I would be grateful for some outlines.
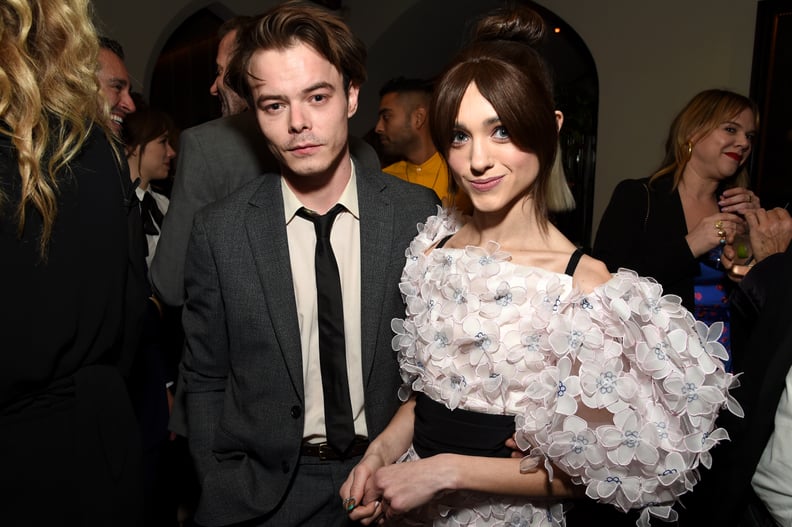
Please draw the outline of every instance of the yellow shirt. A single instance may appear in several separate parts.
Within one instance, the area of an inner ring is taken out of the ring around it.
[[[444,207],[455,207],[467,214],[472,213],[472,204],[468,196],[459,189],[454,196],[449,192],[449,172],[445,160],[437,152],[422,164],[417,165],[404,161],[397,162],[383,169],[384,172],[397,177],[403,180],[430,188],[435,192],[442,202]]]

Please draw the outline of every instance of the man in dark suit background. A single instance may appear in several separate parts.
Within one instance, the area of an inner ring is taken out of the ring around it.
[[[338,17],[315,5],[288,3],[263,14],[240,36],[228,79],[252,106],[270,150],[280,165],[279,172],[256,180],[196,214],[185,265],[186,298],[183,321],[187,341],[181,371],[186,432],[203,491],[194,520],[201,525],[347,525],[347,515],[338,498],[338,489],[365,449],[366,439],[381,432],[398,406],[399,369],[391,347],[390,319],[403,315],[404,307],[398,287],[406,248],[414,236],[416,225],[436,210],[437,199],[431,191],[382,174],[377,163],[349,154],[348,119],[356,112],[360,85],[365,79],[365,48]],[[324,284],[314,276],[315,225],[302,215],[320,215],[343,206],[331,227],[330,242],[339,266],[349,396],[356,440],[343,450],[327,444],[326,419],[323,385],[331,381],[321,371],[318,289]]]
[[[734,361],[734,370],[741,373],[740,386],[731,392],[742,406],[746,416],[742,418],[723,411],[718,423],[728,431],[730,438],[712,450],[713,470],[702,470],[702,481],[682,500],[686,507],[680,509],[680,526],[727,525],[746,527],[788,525],[792,512],[792,425],[792,318],[789,307],[792,296],[792,219],[785,209],[768,210],[759,209],[744,211],[749,227],[751,244],[756,262],[731,295]],[[729,269],[736,253],[728,244],[724,250],[724,266]]]

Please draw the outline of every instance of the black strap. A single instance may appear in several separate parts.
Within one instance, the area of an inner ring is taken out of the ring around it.
[[[417,454],[423,458],[442,453],[453,453],[467,455],[489,457],[510,457],[512,451],[505,446],[505,441],[515,433],[515,419],[513,415],[488,414],[461,409],[450,410],[443,404],[437,403],[421,392],[416,399],[413,446]]]
[[[442,248],[453,235],[454,234],[451,234],[442,239],[436,246],[435,248]]]
[[[565,272],[566,275],[573,276],[576,268],[581,258],[584,254],[582,250],[578,248],[572,254],[570,258],[567,266]]]

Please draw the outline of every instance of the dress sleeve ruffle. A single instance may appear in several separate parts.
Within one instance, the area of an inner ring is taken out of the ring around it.
[[[718,340],[723,328],[722,322],[709,326],[693,318],[675,295],[662,296],[662,287],[652,279],[640,277],[633,271],[621,269],[607,282],[589,294],[574,294],[559,304],[557,314],[547,326],[551,361],[529,386],[525,394],[526,413],[516,417],[518,446],[531,455],[523,461],[527,470],[539,458],[544,458],[547,471],[552,475],[553,465],[571,476],[574,482],[585,485],[588,497],[625,510],[643,508],[638,525],[649,525],[649,514],[673,521],[677,516],[671,505],[698,482],[698,465],[711,466],[710,448],[729,437],[724,429],[714,427],[717,416],[722,407],[742,417],[742,408],[728,392],[738,384],[737,377],[725,371],[722,360],[728,355]]]

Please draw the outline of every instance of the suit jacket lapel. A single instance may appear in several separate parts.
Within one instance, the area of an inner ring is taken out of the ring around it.
[[[393,208],[391,203],[382,192],[386,185],[378,173],[363,165],[356,166],[360,223],[361,261],[361,347],[364,388],[367,386],[377,352],[384,344],[377,341],[382,321],[382,312],[386,289],[398,286],[384,282],[382,278],[383,272],[393,261],[392,247],[393,243]]]
[[[269,175],[262,178],[262,183],[251,198],[245,216],[245,226],[265,303],[275,332],[275,338],[294,387],[301,400],[304,396],[302,358],[300,335],[290,262],[282,197],[279,177]]]

